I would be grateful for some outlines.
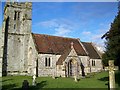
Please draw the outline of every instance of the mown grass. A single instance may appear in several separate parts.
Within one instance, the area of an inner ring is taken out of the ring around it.
[[[61,78],[61,77],[54,79],[51,77],[38,77],[37,80],[37,86],[33,87],[32,84],[32,77],[30,76],[11,76],[3,77],[2,80],[2,86],[3,90],[20,90],[22,86],[22,82],[25,80],[28,80],[30,88],[30,90],[40,90],[46,88],[50,88],[48,89],[53,88],[51,89],[56,88],[72,88],[70,89],[75,88],[106,88],[106,90],[108,90],[108,72],[100,72],[102,73],[98,73],[93,75],[89,75],[88,77],[80,79],[78,82],[75,82],[73,78]],[[116,86],[118,87],[120,85],[119,81],[117,81]],[[116,78],[120,78],[118,77],[120,73],[119,72]]]

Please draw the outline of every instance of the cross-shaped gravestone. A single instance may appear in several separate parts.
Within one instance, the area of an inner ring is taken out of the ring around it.
[[[115,89],[115,72],[113,71],[118,70],[118,67],[114,66],[114,60],[109,60],[109,67],[105,68],[108,70],[109,70],[109,86],[110,90]]]

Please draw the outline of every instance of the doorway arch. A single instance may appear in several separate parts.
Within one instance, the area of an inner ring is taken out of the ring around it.
[[[68,71],[67,69],[68,73],[69,78],[70,77],[77,76],[78,72],[78,63],[76,59],[70,59],[68,63]]]

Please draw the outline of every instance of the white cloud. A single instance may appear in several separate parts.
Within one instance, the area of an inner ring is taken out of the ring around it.
[[[61,26],[57,28],[55,28],[55,32],[56,31],[54,35],[61,36],[67,36],[70,32],[71,34],[71,30],[69,28],[65,28]]]
[[[40,22],[35,24],[34,26],[38,27],[42,27],[47,28],[51,30],[53,30],[54,34],[53,32],[53,35],[60,36],[71,36],[69,34],[74,30],[76,29],[77,25],[71,21],[67,19],[61,18],[57,19],[53,19],[45,21]]]
[[[54,27],[58,27],[59,24],[58,23],[56,19],[52,19],[52,20],[45,21],[36,23],[35,26],[41,26],[50,28]]]
[[[81,33],[85,35],[90,35],[92,33],[89,31],[85,31]]]

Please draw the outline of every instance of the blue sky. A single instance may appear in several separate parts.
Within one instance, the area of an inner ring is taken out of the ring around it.
[[[101,36],[106,32],[109,30],[111,22],[112,22],[117,14],[117,3],[109,2],[105,3],[99,2],[85,2],[69,3],[71,2],[64,3],[60,2],[62,3],[33,3],[33,23],[32,28],[33,32],[37,33],[54,35],[59,36],[71,37],[76,38],[80,38],[81,41],[94,42],[98,44],[103,45],[104,40],[101,39]]]
[[[115,2],[76,2],[55,2],[35,2],[33,3],[32,18],[32,32],[36,33],[53,35],[58,36],[70,37],[75,38],[80,38],[81,41],[94,42],[98,44],[103,45],[104,40],[101,39],[101,36],[106,32],[109,30],[111,22],[112,22],[117,14],[117,3]]]

